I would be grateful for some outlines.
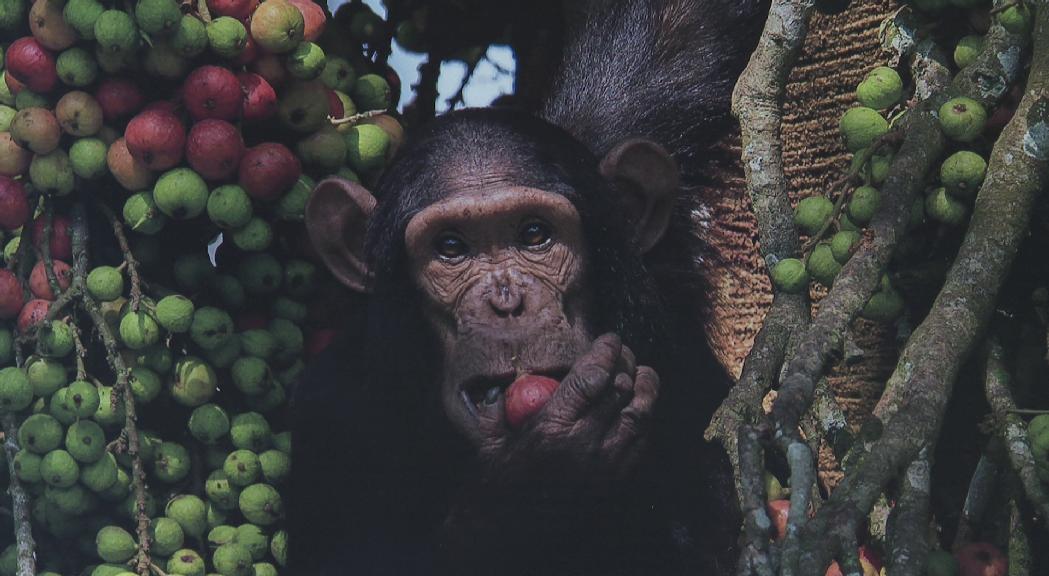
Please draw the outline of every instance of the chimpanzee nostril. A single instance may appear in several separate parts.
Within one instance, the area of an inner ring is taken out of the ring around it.
[[[519,317],[524,311],[524,300],[522,292],[510,279],[504,277],[498,279],[493,289],[489,298],[489,302],[496,314],[500,317]]]

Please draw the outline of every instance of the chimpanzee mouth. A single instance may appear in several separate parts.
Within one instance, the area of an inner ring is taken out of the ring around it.
[[[570,368],[564,367],[557,368],[538,370],[523,370],[519,372],[507,372],[491,375],[479,375],[468,378],[460,389],[460,395],[469,412],[476,418],[484,402],[494,403],[503,395],[508,387],[523,373],[545,376],[561,382],[568,373]]]

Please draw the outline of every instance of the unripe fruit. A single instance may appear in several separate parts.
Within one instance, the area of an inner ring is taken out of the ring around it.
[[[951,226],[963,225],[968,215],[968,210],[965,205],[960,202],[947,193],[945,187],[939,187],[926,198],[925,206],[926,212],[932,219]]]
[[[236,229],[245,225],[252,219],[252,208],[251,201],[244,189],[236,185],[228,185],[215,188],[210,194],[207,205],[208,215],[212,222],[224,229]]]
[[[251,34],[260,47],[270,53],[279,54],[291,51],[303,40],[305,24],[303,15],[295,6],[284,0],[267,0],[256,9],[251,20]]]
[[[174,0],[138,0],[135,9],[135,18],[140,29],[144,32],[151,35],[167,36],[175,32],[182,16],[179,6]]]
[[[381,168],[385,161],[390,142],[389,135],[381,127],[370,124],[361,124],[354,127],[344,135],[347,152],[347,163],[356,171],[360,173],[369,173]]]
[[[72,87],[87,87],[97,79],[99,66],[96,60],[86,49],[75,47],[61,52],[56,59],[56,73],[63,83]]]
[[[36,396],[43,397],[50,395],[66,385],[67,381],[66,371],[61,361],[55,360],[40,356],[31,356],[26,364],[26,376]]]
[[[170,295],[161,299],[157,304],[155,310],[157,320],[163,328],[171,332],[180,333],[188,331],[192,323],[194,315],[194,306],[191,300],[180,295]]]
[[[357,79],[350,94],[353,101],[361,111],[385,110],[391,106],[391,89],[389,83],[379,75],[373,74],[367,74]]]
[[[38,342],[37,347],[41,355],[51,358],[62,358],[68,355],[73,350],[74,344],[74,338],[72,328],[66,323],[60,320],[53,320],[42,325],[37,333]]]
[[[128,383],[135,400],[141,404],[147,404],[158,396],[163,386],[159,377],[156,373],[149,369],[141,366],[134,366],[131,370]]]
[[[161,175],[154,186],[153,199],[158,209],[166,215],[178,220],[190,219],[199,215],[206,207],[208,196],[208,188],[203,179],[195,172],[188,168],[175,168]]]
[[[104,426],[110,426],[123,425],[125,421],[125,408],[122,400],[114,406],[113,397],[113,389],[109,386],[104,386],[98,390],[99,396],[99,404],[95,413],[92,417],[96,422]]]
[[[119,334],[122,342],[129,348],[136,350],[142,349],[157,343],[161,337],[160,328],[153,317],[144,308],[138,311],[130,310],[122,317],[119,327]]]
[[[844,138],[846,147],[849,151],[854,152],[869,146],[879,137],[888,132],[889,127],[888,123],[876,110],[863,106],[850,109],[842,117],[839,123],[839,128]]]
[[[282,500],[276,489],[269,485],[260,483],[248,486],[242,490],[239,499],[239,507],[242,514],[249,522],[262,526],[271,526],[283,518],[284,513]]]
[[[248,41],[248,33],[243,23],[233,18],[224,16],[215,19],[206,26],[208,42],[213,52],[224,58],[231,59],[237,58],[244,50]]]
[[[211,366],[199,358],[191,356],[186,356],[179,360],[174,367],[171,385],[171,393],[175,401],[185,406],[195,407],[208,402],[217,390],[217,377]]]
[[[308,133],[316,131],[325,125],[331,112],[331,106],[327,88],[317,81],[298,82],[283,92],[278,103],[277,115],[282,124],[291,130],[302,133]]]
[[[227,121],[215,119],[205,119],[195,124],[190,131],[186,148],[187,161],[193,169],[205,179],[216,181],[229,179],[236,174],[245,151],[245,146],[239,130]]]
[[[823,196],[818,195],[801,199],[795,209],[793,220],[796,226],[808,235],[812,236],[818,233],[833,213],[834,205],[830,200]]]
[[[895,290],[880,290],[873,294],[860,313],[865,318],[877,322],[890,322],[896,319],[903,312],[904,306],[904,302],[901,296]]]
[[[166,556],[173,553],[183,546],[184,542],[184,533],[181,526],[173,519],[166,517],[161,517],[150,520],[151,552],[162,556]]]
[[[982,104],[970,98],[964,97],[958,97],[950,100],[943,104],[939,110],[939,118],[941,129],[950,138],[962,142],[972,142],[982,134],[987,118],[987,114]]]
[[[137,551],[137,545],[130,533],[116,526],[108,526],[101,529],[96,536],[97,553],[104,561],[114,563],[123,563],[131,559]]]
[[[1033,18],[1030,9],[1026,4],[1021,3],[1016,5],[1011,6],[998,14],[998,20],[1000,24],[1010,32],[1014,34],[1025,34],[1030,30]]]
[[[806,270],[811,277],[825,286],[832,287],[835,278],[841,269],[841,265],[835,260],[831,247],[827,244],[821,243],[816,246],[810,254],[806,262]]]
[[[103,52],[114,54],[129,54],[137,48],[139,39],[137,25],[128,13],[115,9],[111,9],[103,12],[96,21],[94,28],[95,40]]]
[[[86,287],[91,296],[100,301],[113,301],[122,295],[124,288],[124,282],[122,273],[117,268],[109,266],[98,266],[89,273],[86,280]]]
[[[261,471],[261,466],[259,462],[258,457],[254,452],[247,450],[241,449],[233,452],[228,455],[223,463],[222,470],[232,485],[242,487],[252,484],[260,477]]]
[[[190,471],[191,465],[191,459],[188,451],[180,444],[173,442],[162,442],[156,449],[154,457],[154,474],[162,481],[168,483],[176,483],[186,477]],[[174,517],[171,513],[171,503],[168,504],[167,515]]]
[[[330,57],[326,59],[324,67],[320,74],[320,81],[326,86],[331,89],[347,93],[352,90],[357,78],[356,72],[352,65],[346,60],[340,57]]]
[[[183,15],[170,40],[171,48],[183,58],[191,59],[201,54],[208,46],[208,38],[206,28],[203,22],[194,15],[187,14]]]
[[[40,465],[40,473],[43,480],[48,486],[59,488],[69,488],[75,484],[79,476],[79,466],[70,453],[62,449],[55,449],[43,456]]]
[[[874,215],[880,207],[880,202],[881,198],[880,193],[877,189],[869,186],[861,186],[854,191],[848,205],[848,213],[852,221],[860,225],[865,225],[870,222]]]
[[[787,293],[793,293],[798,294],[802,293],[808,289],[809,277],[805,269],[805,265],[801,260],[794,258],[787,258],[779,261],[773,268],[771,274],[772,280],[777,288]]]
[[[104,432],[99,424],[90,420],[81,420],[69,426],[65,436],[65,447],[69,454],[77,461],[86,464],[94,463],[106,455],[106,441]]]
[[[272,449],[259,454],[259,460],[263,478],[268,483],[272,485],[280,485],[287,479],[290,473],[291,460],[287,453],[279,450]]]
[[[194,409],[189,419],[188,427],[191,434],[199,441],[205,444],[214,444],[227,435],[230,428],[230,422],[226,413],[220,406],[213,404],[204,404]]]
[[[861,105],[877,110],[888,108],[896,104],[903,96],[903,83],[898,73],[892,68],[880,66],[870,72],[857,88],[857,98]]]
[[[206,506],[203,500],[194,495],[180,495],[169,501],[165,508],[166,516],[177,522],[185,534],[198,539],[206,532]]]
[[[247,254],[238,264],[236,276],[248,294],[255,295],[269,294],[280,288],[283,276],[283,271],[279,262],[271,255],[264,253]]]
[[[831,239],[830,246],[834,257],[837,262],[844,264],[850,257],[854,249],[859,243],[861,239],[861,235],[857,232],[853,231],[845,231],[844,230],[835,234]]]
[[[193,312],[190,328],[190,336],[194,343],[204,349],[212,349],[219,346],[232,335],[234,330],[232,318],[223,310],[212,307],[203,307]]]
[[[186,134],[184,126],[173,113],[159,108],[148,108],[130,120],[125,131],[125,143],[132,157],[142,161],[149,170],[161,171],[176,167],[181,161],[186,142]]]
[[[287,532],[284,530],[278,530],[273,536],[270,545],[270,551],[276,561],[282,566],[286,566],[287,540]],[[238,536],[240,535],[240,531],[238,529]]]
[[[73,191],[75,184],[75,176],[67,153],[60,148],[45,155],[35,155],[29,167],[30,181],[36,189],[43,193],[55,196],[66,196]]]
[[[303,42],[286,56],[286,66],[292,77],[301,80],[310,80],[320,75],[326,64],[326,56],[322,48],[313,42]]]
[[[162,229],[166,222],[166,218],[157,207],[151,192],[145,191],[131,195],[125,202],[122,213],[124,221],[133,231],[143,234],[154,234]]]
[[[69,151],[69,160],[75,175],[86,180],[92,180],[100,178],[108,173],[106,157],[108,148],[104,142],[96,138],[81,138],[73,143]]]
[[[105,7],[101,3],[96,0],[69,0],[65,5],[63,9],[63,16],[65,20],[77,33],[82,38],[86,40],[94,40],[94,26],[99,16],[105,11]]]
[[[976,59],[984,47],[984,40],[982,36],[972,35],[962,37],[957,44],[953,53],[954,62],[960,68],[964,68],[972,64]]]
[[[976,153],[963,150],[953,154],[945,160],[941,166],[940,173],[941,184],[945,187],[949,193],[956,197],[965,199],[972,198],[977,192],[985,177],[987,164],[983,157]]]
[[[110,454],[106,453],[96,461],[92,463],[84,465],[81,469],[79,480],[87,489],[97,494],[102,493],[110,489],[117,483],[119,471],[114,457]]]
[[[63,425],[51,415],[45,414],[32,414],[19,426],[17,437],[19,446],[23,449],[42,455],[56,449],[62,445],[63,435]]]
[[[78,380],[71,383],[65,390],[65,402],[73,414],[79,418],[86,418],[90,417],[96,413],[102,400],[98,389],[92,383],[81,380]]]

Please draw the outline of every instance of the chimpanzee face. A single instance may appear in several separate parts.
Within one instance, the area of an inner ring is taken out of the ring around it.
[[[545,375],[560,380],[593,339],[587,306],[590,301],[582,255],[586,253],[579,214],[569,199],[559,194],[497,181],[465,186],[418,213],[407,226],[405,242],[413,278],[424,299],[423,311],[442,346],[443,368],[440,394],[447,414],[467,437],[476,438],[479,403],[497,397],[515,378],[525,373]]]

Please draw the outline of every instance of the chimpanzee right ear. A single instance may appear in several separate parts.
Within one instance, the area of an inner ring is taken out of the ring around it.
[[[369,290],[371,274],[364,259],[364,242],[368,221],[376,205],[376,199],[370,192],[357,183],[341,178],[334,177],[323,180],[314,189],[305,210],[305,223],[311,242],[329,269],[337,279],[352,290],[363,293]]]

